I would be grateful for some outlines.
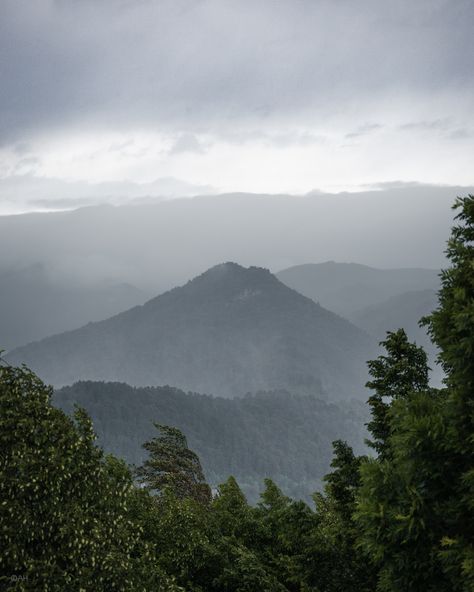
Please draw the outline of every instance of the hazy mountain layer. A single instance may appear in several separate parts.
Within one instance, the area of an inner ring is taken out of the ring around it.
[[[429,362],[432,369],[432,378],[433,384],[439,384],[444,376],[440,366],[436,363],[437,349],[431,341],[424,327],[419,326],[420,319],[429,314],[439,305],[436,290],[422,290],[404,293],[394,296],[383,302],[366,307],[350,315],[350,319],[353,323],[362,328],[372,335],[379,341],[384,339],[388,330],[395,330],[399,328],[404,328],[410,340],[414,341],[419,345],[423,346],[429,357]]]
[[[383,302],[368,306],[351,314],[350,320],[379,339],[383,338],[388,330],[395,330],[401,327],[405,329],[410,338],[420,344],[427,345],[431,343],[424,328],[419,326],[420,319],[433,311],[438,305],[437,293],[433,290],[421,290],[408,292],[394,296]]]
[[[286,389],[293,393],[318,394],[332,398],[349,398],[355,395],[365,396],[363,386],[366,376],[366,360],[374,355],[374,344],[365,332],[286,286],[268,271],[254,267],[246,269],[234,263],[227,263],[215,267],[181,287],[175,289],[115,317],[46,339],[15,350],[7,358],[14,363],[25,362],[47,382],[57,385],[70,384],[81,379],[122,381],[135,385],[173,385],[186,390],[210,393],[229,397],[262,390]]]
[[[395,184],[376,191],[337,195],[316,193],[304,196],[236,194],[163,201],[155,204],[117,207],[110,206],[83,208],[75,211],[0,217],[0,267],[23,267],[39,261],[52,270],[64,271],[81,281],[101,281],[105,276],[116,283],[127,282],[157,294],[176,286],[221,261],[232,260],[245,265],[258,265],[275,271],[310,261],[360,261],[375,267],[419,267],[438,268],[443,265],[445,241],[452,222],[451,206],[455,196],[473,192],[466,188]],[[403,290],[432,288],[434,286],[412,286]],[[355,310],[371,303],[356,303]]]
[[[271,392],[231,400],[195,394],[187,394],[171,387],[135,389],[125,384],[88,382],[81,382],[55,392],[55,403],[70,413],[75,402],[89,411],[101,443],[106,450],[124,458],[131,463],[140,464],[146,454],[140,446],[156,434],[153,422],[176,426],[186,434],[189,446],[199,454],[209,482],[215,486],[233,474],[251,499],[255,499],[265,477],[271,477],[288,493],[296,497],[307,497],[321,485],[321,479],[328,469],[332,453],[332,441],[338,438],[345,439],[354,445],[357,452],[364,450],[362,429],[365,419],[366,408],[363,404],[353,400],[340,406],[329,404],[310,396],[293,396],[283,392]]]
[[[352,263],[338,263],[330,261],[322,264],[308,264],[296,266],[283,270],[276,274],[282,282],[327,308],[347,318],[366,318],[371,326],[370,311],[372,306],[381,304],[393,297],[413,291],[436,290],[439,285],[439,271],[430,269],[377,269],[363,265]],[[408,313],[411,305],[419,308],[416,298],[411,300],[407,298],[402,305]],[[402,306],[401,302],[393,305],[397,307]],[[425,314],[423,305],[420,310]],[[387,311],[391,304],[387,303]],[[360,311],[366,309],[366,314]],[[412,313],[416,315],[416,309]]]
[[[66,277],[52,277],[43,265],[37,264],[25,268],[0,271],[0,349],[11,349],[54,334],[79,327],[90,321],[101,320],[145,301],[147,296],[140,290],[129,284],[110,284],[106,282],[97,282],[92,286],[85,283],[77,283]]]

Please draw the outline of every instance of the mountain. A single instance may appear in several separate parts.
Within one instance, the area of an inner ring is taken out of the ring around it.
[[[209,483],[215,486],[227,479],[230,474],[234,475],[251,500],[255,502],[265,477],[272,477],[290,496],[307,498],[317,489],[321,488],[322,477],[328,470],[332,455],[332,441],[341,437],[351,443],[358,454],[364,451],[362,427],[366,419],[366,405],[353,400],[337,406],[310,396],[293,396],[281,391],[264,393],[232,399],[185,393],[172,387],[136,388],[117,383],[80,382],[54,392],[54,404],[71,413],[75,403],[86,409],[91,416],[101,444],[107,452],[111,452],[134,464],[141,464],[146,454],[140,445],[157,434],[152,422],[179,427],[187,437],[189,446],[199,454]]]
[[[230,397],[263,390],[285,389],[295,394],[317,394],[333,398],[346,398],[365,395],[363,387],[366,377],[366,360],[375,355],[374,343],[365,332],[286,286],[267,270],[255,267],[245,268],[232,262],[216,266],[182,286],[111,318],[16,349],[6,358],[14,364],[25,362],[47,382],[60,386],[82,379],[120,381],[137,386],[169,384],[187,391],[195,391]]]
[[[351,320],[355,315],[361,318],[363,308],[367,311],[365,318],[370,325],[370,307],[376,306],[392,298],[409,292],[429,290],[433,291],[438,289],[439,283],[439,271],[430,269],[378,269],[354,263],[337,263],[332,260],[324,263],[299,265],[285,269],[276,274],[280,281],[331,310]],[[406,298],[404,303],[405,307],[409,305],[410,299]],[[416,300],[412,299],[413,305]]]
[[[42,265],[38,263],[23,268],[0,270],[0,349],[11,349],[54,334],[79,327],[90,321],[100,320],[125,310],[134,305],[143,303],[146,299],[145,293],[129,284],[74,284],[67,276],[53,275]]]
[[[430,343],[425,328],[419,326],[419,320],[434,310],[438,305],[438,299],[436,290],[421,290],[408,292],[394,296],[382,302],[368,306],[351,314],[350,319],[353,323],[362,328],[380,340],[385,336],[387,330],[395,330],[404,327],[410,339],[415,340],[420,344],[426,345]]]
[[[387,331],[404,328],[410,340],[414,341],[419,345],[423,346],[428,355],[432,371],[431,378],[434,385],[440,384],[444,375],[441,369],[436,363],[437,349],[430,339],[425,328],[419,326],[420,319],[429,314],[438,306],[438,299],[436,290],[420,290],[399,294],[377,304],[368,306],[351,314],[349,317],[352,322],[372,335],[379,341],[384,339]]]
[[[452,204],[456,196],[474,192],[472,188],[431,186],[411,184],[384,185],[379,191],[333,194],[314,193],[305,196],[285,195],[230,194],[170,200],[138,205],[84,207],[73,211],[0,216],[0,268],[21,268],[39,261],[52,270],[64,270],[79,281],[86,279],[92,283],[108,278],[116,284],[129,283],[154,294],[162,293],[220,262],[228,260],[279,270],[310,261],[345,260],[361,261],[374,267],[440,267],[445,263],[444,247],[453,219]],[[65,187],[62,207],[77,205]],[[15,200],[21,200],[22,186],[15,193]],[[425,289],[431,285],[404,289]],[[364,301],[357,308],[370,304]]]

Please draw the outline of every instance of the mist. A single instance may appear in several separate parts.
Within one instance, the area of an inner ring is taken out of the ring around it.
[[[22,268],[40,262],[57,280],[82,284],[129,283],[152,295],[181,284],[221,261],[235,261],[243,265],[257,265],[275,272],[292,265],[329,261],[354,262],[380,268],[417,267],[440,269],[443,265],[445,244],[453,218],[451,207],[456,195],[468,193],[468,188],[401,185],[375,191],[333,195],[317,193],[304,196],[231,194],[161,202],[147,205],[107,206],[84,208],[73,211],[0,217],[0,265],[2,269]]]

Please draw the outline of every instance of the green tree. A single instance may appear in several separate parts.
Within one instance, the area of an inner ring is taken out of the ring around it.
[[[83,410],[77,409],[73,420],[50,404],[52,390],[25,367],[17,368],[0,364],[0,584],[3,590],[94,590],[103,591],[143,589],[143,581],[154,580],[154,590],[173,590],[154,571],[147,547],[141,545],[141,526],[131,520],[127,509],[133,490],[130,472],[104,458],[102,451],[96,447],[91,421]]]
[[[245,496],[234,477],[232,475],[227,481],[219,486],[217,494],[212,503],[212,508],[213,514],[220,531],[224,536],[233,537],[242,542],[247,543],[251,538],[255,536],[255,522],[253,514],[248,504]]]
[[[354,455],[352,448],[345,442],[338,440],[333,443],[334,456],[331,464],[332,470],[325,478],[326,485],[323,493],[317,493],[313,495],[316,506],[316,527],[311,538],[309,548],[314,558],[312,569],[308,569],[308,582],[318,590],[326,592],[336,592],[340,590],[347,592],[370,592],[374,590],[377,570],[368,562],[356,545],[356,529],[353,516],[356,506],[356,493],[360,484],[360,466],[365,458]]]
[[[417,393],[392,401],[387,418],[390,423],[390,433],[388,444],[391,453],[382,458],[370,459],[361,464],[361,484],[358,490],[355,516],[358,544],[367,557],[379,570],[378,589],[385,592],[416,592],[423,590],[434,592],[453,592],[442,566],[439,555],[446,522],[444,503],[450,489],[451,466],[445,448],[445,392],[435,390]]]
[[[186,438],[179,429],[155,423],[155,427],[159,430],[159,435],[142,446],[150,454],[141,467],[136,470],[137,479],[150,490],[160,494],[168,487],[178,499],[191,498],[206,505],[211,502],[211,490],[205,480],[200,461],[197,455],[188,448]]]
[[[373,438],[371,444],[378,453],[378,458],[361,463],[361,484],[357,494],[356,523],[359,530],[358,539],[360,547],[379,569],[379,589],[392,592],[414,592],[418,590],[447,591],[452,588],[441,565],[439,554],[446,523],[444,501],[449,492],[452,470],[446,450],[446,391],[429,388],[426,354],[422,349],[408,342],[405,332],[401,330],[389,334],[383,344],[387,353],[368,363],[372,379],[366,385],[375,391],[369,400],[372,416],[368,426]]]
[[[301,501],[295,501],[286,496],[271,479],[264,479],[265,488],[260,497],[260,501],[254,512],[257,522],[256,536],[254,542],[254,549],[269,572],[289,591],[295,592],[306,588],[307,563],[312,561],[309,552],[309,541],[315,526],[315,517],[308,505]]]
[[[445,382],[448,390],[446,405],[446,430],[445,447],[449,452],[450,474],[445,477],[450,480],[450,493],[445,500],[446,532],[441,553],[446,571],[450,575],[452,590],[474,590],[474,358],[474,195],[456,199],[454,206],[457,213],[446,253],[452,266],[441,273],[442,285],[439,295],[439,307],[424,321],[434,342],[440,348],[439,359],[446,374]]]
[[[387,332],[387,338],[379,344],[386,349],[386,354],[368,362],[369,372],[372,378],[365,386],[375,392],[369,397],[368,402],[372,417],[367,427],[372,435],[372,440],[366,442],[382,457],[388,454],[388,442],[390,434],[390,423],[387,416],[392,400],[409,396],[412,392],[421,392],[427,389],[429,384],[428,375],[429,371],[426,353],[422,348],[410,343],[404,330],[400,329],[395,332]]]

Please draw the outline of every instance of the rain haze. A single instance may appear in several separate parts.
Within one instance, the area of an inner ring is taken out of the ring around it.
[[[0,0],[0,585],[4,590],[273,592],[465,592],[474,590],[473,451],[474,299],[474,0]]]
[[[409,323],[433,301],[426,293],[406,297],[408,291],[436,290],[439,281],[401,285],[395,290],[373,285],[360,265],[378,269],[416,268],[437,271],[445,264],[444,248],[452,221],[451,204],[473,186],[474,130],[471,110],[474,103],[472,2],[435,0],[410,2],[281,1],[144,0],[140,1],[6,0],[0,6],[0,265],[3,346],[7,349],[109,317],[175,287],[226,261],[269,269],[298,291],[380,336],[378,321],[366,306],[386,307],[386,298],[420,299]],[[343,292],[355,294],[353,305],[343,304]]]

